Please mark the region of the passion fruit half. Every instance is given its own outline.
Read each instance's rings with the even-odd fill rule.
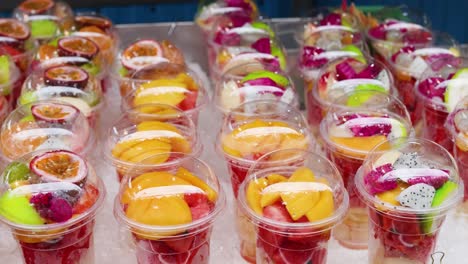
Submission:
[[[51,9],[54,5],[55,4],[53,0],[26,0],[19,5],[19,10],[20,10],[25,13],[31,15],[38,14],[42,14],[46,12]]]
[[[81,37],[72,36],[68,37],[61,38],[58,42],[58,52],[59,56],[75,56],[82,57],[87,59],[91,59],[98,53],[99,49],[97,45],[92,41],[88,39]]]
[[[42,181],[47,182],[67,182],[76,184],[82,186],[86,180],[88,172],[88,168],[86,163],[82,157],[72,152],[65,150],[56,150],[52,151],[46,152],[32,159],[29,165],[32,172],[39,176]]]
[[[44,121],[50,123],[60,123],[60,124],[68,122],[72,122],[79,114],[79,110],[75,107],[71,105],[68,105],[56,103],[40,103],[32,106],[31,109],[32,114],[35,120],[40,121]]]
[[[141,68],[147,65],[154,64],[158,61],[158,58],[161,59],[163,54],[163,51],[160,44],[154,40],[139,40],[128,47],[123,51],[121,59],[121,63],[127,68],[132,70],[136,70]]]
[[[15,19],[0,19],[0,36],[8,37],[11,38],[22,41],[27,39],[30,35],[30,31],[27,25]]]
[[[103,30],[107,30],[108,29],[112,26],[112,22],[109,19],[102,17],[90,15],[79,15],[75,17],[75,21],[78,27],[80,28],[84,27],[95,26]]]
[[[57,66],[47,69],[44,74],[45,83],[52,86],[62,86],[80,88],[82,89],[86,87],[89,79],[89,76],[87,72],[81,68],[74,66]]]

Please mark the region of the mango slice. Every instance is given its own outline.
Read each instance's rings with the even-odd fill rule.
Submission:
[[[268,186],[268,182],[265,178],[261,178],[259,179],[250,181],[247,190],[246,196],[248,205],[254,210],[257,214],[262,215],[263,213],[262,207],[260,202],[261,198],[261,193],[263,189],[267,186]]]
[[[398,185],[395,189],[380,193],[375,196],[382,201],[386,202],[392,205],[399,206],[400,204],[397,200],[396,198],[400,195],[400,193],[408,187],[408,185],[404,183],[398,183]]]
[[[290,182],[313,182],[315,181],[315,177],[314,174],[309,168],[305,167],[300,167],[294,172],[288,180]]]
[[[288,178],[279,174],[271,174],[267,176],[268,184],[271,185],[276,183],[288,181]]]
[[[320,198],[320,192],[316,191],[306,191],[304,192],[281,193],[281,197],[286,206],[286,208],[290,215],[293,220],[297,220],[302,217],[316,206]]]
[[[331,137],[330,139],[338,145],[340,145],[346,148],[340,149],[342,153],[352,156],[363,157],[369,152],[376,146],[381,143],[387,140],[386,136],[380,135],[364,137]],[[381,151],[388,150],[391,148],[389,143],[384,143],[386,144],[381,145]],[[366,152],[364,154],[358,152]]]
[[[178,196],[166,196],[155,199],[154,198],[146,199],[142,199],[132,200],[128,205],[126,212],[127,217],[143,224],[164,226],[175,225],[190,223],[192,220],[191,210],[183,198]]]
[[[215,202],[217,198],[217,192],[213,189],[207,184],[203,181],[191,173],[191,172],[184,168],[180,167],[177,171],[175,175],[181,179],[182,179],[197,187],[198,187],[204,191],[210,201]]]
[[[306,213],[306,216],[309,221],[312,222],[321,220],[331,216],[335,210],[333,193],[330,191],[322,191],[321,193],[320,191],[320,196],[319,200],[313,208]]]
[[[175,80],[156,80],[143,84],[139,87],[135,93],[135,96],[133,100],[133,105],[137,106],[154,103],[160,103],[175,106],[177,105],[185,99],[185,94],[188,90],[187,85],[182,82]]]
[[[137,131],[142,131],[161,130],[166,130],[174,132],[181,134],[181,132],[173,125],[172,124],[159,121],[143,121],[137,125]]]

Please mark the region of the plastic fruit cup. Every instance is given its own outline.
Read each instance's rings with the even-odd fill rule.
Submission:
[[[3,171],[2,179],[3,190],[0,199],[0,220],[10,228],[21,249],[24,263],[29,264],[52,263],[94,263],[94,252],[93,231],[96,213],[101,206],[105,196],[105,189],[102,181],[95,173],[93,169],[83,158],[71,152],[62,150],[43,150],[26,155],[12,163]],[[44,163],[49,164],[45,168]]]
[[[437,242],[439,232],[449,211],[454,208],[463,199],[463,182],[459,177],[456,164],[452,157],[446,150],[436,143],[422,139],[413,139],[403,142],[398,138],[392,142],[386,142],[376,147],[367,157],[365,162],[358,172],[355,179],[357,191],[359,196],[367,206],[369,215],[369,263],[429,263]],[[393,146],[390,150],[385,145]]]
[[[130,170],[122,182],[121,187],[114,204],[114,215],[123,228],[131,232],[135,248],[136,257],[139,264],[161,264],[165,263],[182,264],[209,264],[210,250],[210,237],[214,220],[219,215],[225,204],[225,197],[216,176],[208,165],[197,158],[179,153],[181,162],[175,165],[147,167],[143,172],[139,167],[134,170]],[[152,159],[160,157],[154,156],[149,158],[149,162],[143,161],[143,164],[150,164]]]
[[[21,90],[21,85],[22,83],[20,70],[17,67],[10,56],[6,55],[0,55],[0,68],[2,69],[0,75],[0,93],[1,91],[0,100],[0,116],[4,118],[8,114],[10,110],[14,108],[16,102],[13,95],[16,90]]]
[[[225,73],[217,84],[215,91],[215,96],[214,100],[217,107],[225,116],[234,109],[245,103],[256,101],[269,100],[281,102],[290,105],[295,108],[299,107],[298,97],[293,82],[289,76],[282,72],[275,71],[269,69],[268,65],[263,65],[259,63],[246,63],[233,68]]]
[[[197,126],[199,113],[204,106],[206,106],[209,100],[208,93],[205,86],[195,72],[183,65],[168,63],[158,63],[160,64],[146,66],[133,74],[131,84],[132,90],[122,100],[122,111],[124,112],[131,108],[134,108],[148,103],[165,104],[181,109]],[[144,114],[158,114],[158,108],[137,108]]]
[[[354,178],[357,171],[362,164],[366,155],[377,145],[390,138],[403,137],[411,137],[413,133],[409,116],[403,104],[394,97],[385,93],[374,91],[354,91],[337,99],[320,126],[320,135],[329,158],[337,167],[342,177],[350,198],[350,209],[342,224],[338,225],[334,232],[334,237],[344,246],[353,249],[366,249],[368,240],[367,227],[368,220],[364,205],[358,198],[354,184]],[[360,102],[361,106],[350,107],[346,105],[351,101]]]
[[[217,140],[217,149],[224,157],[227,163],[231,179],[232,188],[236,198],[239,186],[245,179],[248,170],[255,162],[259,158],[269,152],[286,148],[311,149],[315,148],[315,143],[309,132],[308,127],[303,117],[299,111],[286,104],[275,101],[257,101],[244,104],[233,110],[225,119]]]
[[[320,123],[331,107],[333,107],[333,101],[347,93],[355,91],[369,90],[371,94],[372,90],[384,92],[394,95],[396,94],[391,74],[385,66],[379,62],[366,59],[363,57],[351,57],[334,60],[330,62],[320,70],[314,88],[306,91],[306,96],[307,119],[314,135],[318,137]],[[343,75],[343,68],[348,69],[348,65],[355,74]],[[357,74],[363,77],[357,76],[353,76]]]
[[[55,65],[35,72],[29,76],[23,85],[20,97],[18,101],[18,106],[27,104],[41,100],[53,100],[71,104],[81,111],[82,114],[86,117],[91,128],[95,130],[97,129],[100,111],[104,104],[100,82],[81,68],[76,66],[59,65]]]
[[[9,163],[22,156],[34,151],[44,149],[66,149],[84,156],[90,153],[95,144],[96,139],[86,119],[80,111],[73,105],[57,101],[38,101],[17,108],[7,116],[4,122],[0,133],[1,151],[1,159],[5,162]]]
[[[254,238],[248,242],[252,243],[256,248],[256,263],[310,263],[325,264],[327,256],[327,247],[333,227],[339,223],[346,213],[349,203],[348,195],[339,173],[334,165],[322,156],[302,150],[287,149],[273,152],[264,156],[256,163],[260,165],[259,170],[254,169],[256,165],[251,168],[255,171],[240,185],[238,200],[240,216],[246,218],[253,227]],[[271,156],[286,156],[296,161],[294,165],[289,165],[284,163],[277,167],[264,168],[261,159],[270,160]],[[296,159],[302,159],[301,163]]]
[[[171,156],[170,152],[192,154],[197,157],[201,154],[202,148],[193,122],[180,110],[168,105],[149,104],[140,106],[138,108],[130,109],[112,126],[108,133],[105,145],[105,158],[116,168],[119,181],[122,181],[124,175],[132,168],[141,167],[142,170],[148,167],[160,164],[162,166],[179,162],[178,157],[181,155]],[[147,115],[141,114],[141,108],[160,108],[159,114]],[[150,165],[148,157],[156,155],[160,153],[159,159],[155,159]],[[144,160],[149,164],[139,164]]]

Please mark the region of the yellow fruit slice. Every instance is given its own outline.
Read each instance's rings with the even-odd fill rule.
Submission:
[[[193,78],[189,75],[185,73],[182,73],[177,75],[176,80],[181,82],[184,83],[189,90],[196,91],[198,90],[198,86]]]
[[[156,80],[141,85],[137,90],[133,102],[134,106],[138,106],[146,104],[157,103],[161,103],[169,105],[176,106],[185,99],[185,94],[188,90],[187,86],[182,82],[174,80]]]
[[[387,140],[386,136],[380,135],[375,136],[363,137],[331,137],[330,139],[338,145],[345,147],[347,149],[340,149],[340,151],[348,155],[360,157],[361,158],[366,156],[368,152],[370,152],[374,147],[383,142]],[[390,144],[388,142],[380,146],[382,151],[387,150],[391,148]],[[358,153],[363,152],[365,153]]]
[[[309,221],[312,222],[318,221],[329,217],[333,214],[335,206],[334,205],[334,200],[333,193],[330,191],[321,191],[319,200],[315,206],[310,210],[306,213],[306,216]]]
[[[174,125],[167,123],[159,121],[143,121],[137,125],[137,131],[141,131],[160,130],[166,130],[174,132],[181,134],[181,132]]]
[[[260,204],[262,208],[273,204],[280,200],[281,197],[279,192],[273,192],[271,193],[264,193],[261,195]]]
[[[395,189],[380,193],[376,195],[377,198],[384,202],[386,202],[392,205],[399,206],[400,204],[397,200],[396,198],[400,195],[400,193],[408,187],[408,185],[403,183],[398,183],[398,185]]]
[[[118,158],[123,161],[142,160],[138,158],[135,158],[139,156],[151,152],[155,152],[160,153],[171,152],[171,145],[169,142],[165,142],[159,139],[153,139],[149,140],[140,141],[142,140],[140,140],[138,144],[133,145],[132,147],[121,153],[121,154]]]
[[[309,168],[305,167],[301,167],[295,170],[295,171],[288,180],[290,182],[313,182],[315,181],[315,177],[314,174]]]
[[[169,159],[170,155],[171,154],[166,151],[161,149],[157,149],[146,152],[145,152],[128,160],[129,162],[136,163],[144,162],[144,164],[160,164],[165,162]]]
[[[191,151],[191,145],[189,141],[185,138],[171,138],[172,150],[174,152],[186,153],[190,153]]]
[[[197,187],[198,187],[204,191],[210,201],[215,202],[217,198],[217,192],[210,187],[210,186],[187,170],[187,169],[180,167],[177,171],[175,175],[181,179],[182,179]]]
[[[127,217],[139,223],[150,225],[169,226],[190,223],[192,220],[191,212],[189,207],[183,198],[178,196],[166,196],[164,197],[132,200],[128,205],[126,213]]]
[[[290,215],[293,220],[297,220],[303,216],[316,206],[320,198],[320,192],[316,191],[304,191],[302,192],[281,193],[281,198],[286,206],[286,208]]]
[[[259,179],[253,180],[249,182],[247,189],[246,197],[248,205],[254,210],[257,214],[262,215],[263,213],[262,207],[260,202],[262,194],[261,193],[264,188],[268,186],[268,182],[265,178],[261,178]]]
[[[288,180],[288,178],[279,174],[271,174],[267,176],[268,184],[270,185],[281,182],[284,182]]]
[[[128,140],[126,141],[122,141],[117,143],[112,150],[112,156],[116,158],[120,157],[122,154],[122,153],[136,145],[140,144],[142,142],[139,140]]]

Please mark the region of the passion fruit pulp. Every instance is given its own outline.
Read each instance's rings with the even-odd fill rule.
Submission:
[[[156,63],[158,59],[162,59],[163,51],[161,45],[157,41],[151,40],[140,40],[131,45],[124,50],[122,54],[121,63],[127,68],[132,70],[136,70],[141,68],[147,65]],[[140,59],[146,59],[144,60],[138,61]]]
[[[27,25],[15,19],[0,19],[0,36],[3,36],[11,38],[22,41],[22,40],[26,40],[30,35],[30,31]]]
[[[36,104],[31,107],[31,111],[33,116],[35,120],[40,121],[44,121],[50,123],[61,123],[70,122],[74,120],[78,116],[79,110],[73,106],[69,105],[62,104],[56,103],[39,103],[41,104]]]
[[[45,83],[52,86],[65,86],[70,87],[81,88],[81,89],[85,88],[88,82],[89,78],[88,73],[84,70],[78,67],[74,66],[57,66],[47,69],[44,74]]]
[[[23,12],[30,15],[38,14],[42,14],[46,12],[51,9],[54,5],[55,4],[53,0],[26,0],[19,5],[19,9]]]
[[[83,185],[86,180],[88,169],[87,165],[83,158],[72,152],[65,150],[55,150],[53,151],[46,152],[32,159],[29,165],[32,172],[39,176],[42,181],[47,182],[70,182],[79,185]]]
[[[74,37],[67,37],[61,38],[58,42],[58,52],[59,56],[75,56],[82,57],[88,59],[92,59],[98,53],[99,49],[97,45],[92,41],[86,38],[73,36]]]
[[[79,28],[86,27],[94,26],[100,28],[101,30],[105,30],[109,29],[112,25],[112,22],[108,19],[101,17],[89,15],[79,15],[75,17],[75,21],[77,25]]]

